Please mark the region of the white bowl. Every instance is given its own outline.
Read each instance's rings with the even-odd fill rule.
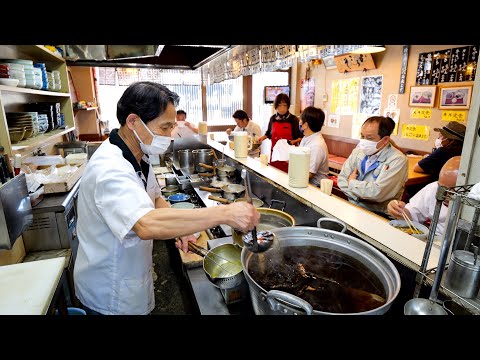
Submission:
[[[428,236],[429,230],[426,226],[417,222],[413,221],[412,222],[417,229],[423,233],[421,234],[411,234],[411,236],[424,240],[426,240]],[[396,227],[400,227],[409,229],[409,227],[406,221],[404,220],[393,220],[389,222],[389,225]],[[399,230],[402,231],[404,230]]]
[[[18,79],[8,78],[0,78],[0,85],[3,85],[15,87],[18,85],[19,81]]]

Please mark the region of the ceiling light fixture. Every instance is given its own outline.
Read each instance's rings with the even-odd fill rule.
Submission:
[[[384,45],[361,45],[359,46],[349,53],[358,54],[375,53],[385,51],[386,49]]]

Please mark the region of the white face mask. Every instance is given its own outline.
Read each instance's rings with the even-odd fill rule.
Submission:
[[[369,156],[375,154],[380,149],[377,149],[377,146],[378,142],[373,141],[364,139],[360,139],[358,146],[365,154]]]
[[[442,147],[442,141],[444,140],[437,138],[435,141],[435,148],[437,149],[441,147]]]
[[[163,154],[167,150],[171,143],[171,137],[155,135],[152,132],[141,119],[139,120],[143,125],[152,136],[153,137],[152,141],[150,145],[144,144],[134,129],[133,131],[140,143],[141,150],[146,154],[151,155],[158,155]]]

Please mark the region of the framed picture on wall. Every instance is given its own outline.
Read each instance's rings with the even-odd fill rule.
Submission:
[[[435,100],[436,86],[435,85],[431,86],[411,86],[410,89],[409,106],[414,107],[433,107]]]
[[[439,109],[469,109],[470,105],[472,90],[472,86],[461,86],[459,87],[444,87],[440,88],[440,100]]]

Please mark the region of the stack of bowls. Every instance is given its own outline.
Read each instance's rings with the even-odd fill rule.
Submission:
[[[26,78],[25,73],[24,66],[25,65],[12,62],[12,60],[7,59],[1,61],[0,65],[8,65],[9,69],[9,74],[10,78],[16,79],[19,80],[17,87],[26,87]]]
[[[42,86],[41,90],[47,90],[48,88],[48,81],[47,76],[46,67],[44,63],[36,63],[33,65],[35,68],[39,68],[41,70]]]
[[[33,115],[29,114],[13,113],[6,113],[9,129],[15,128],[15,127],[24,129],[24,132],[21,139],[17,141],[26,139],[32,137],[34,134]]]

